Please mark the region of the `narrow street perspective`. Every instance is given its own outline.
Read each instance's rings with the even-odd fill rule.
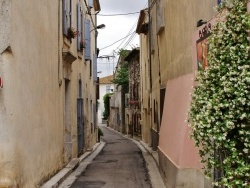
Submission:
[[[0,188],[250,188],[250,0],[61,0],[0,0]]]
[[[143,158],[142,153],[138,147],[135,143],[110,129],[102,126],[102,128],[104,135],[103,139],[106,143],[106,145],[96,158],[88,165],[86,169],[81,175],[74,183],[70,188],[128,188],[151,188],[151,184],[145,162]]]

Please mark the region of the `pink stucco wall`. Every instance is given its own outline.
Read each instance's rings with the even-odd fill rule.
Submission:
[[[202,167],[199,156],[197,148],[195,148],[194,143],[189,137],[190,133],[190,129],[187,122],[189,105],[191,100],[191,95],[193,83],[193,74],[189,74],[169,81],[167,84],[162,122],[160,131],[159,148],[166,156],[173,163],[179,168],[194,168],[199,169]]]

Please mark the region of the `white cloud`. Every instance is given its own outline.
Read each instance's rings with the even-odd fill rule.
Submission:
[[[139,14],[132,14],[134,15],[118,16],[98,16],[98,24],[105,24],[106,28],[102,30],[99,30],[98,41],[98,48],[103,48],[113,43],[129,34],[129,32],[135,24],[135,26],[132,31],[132,32],[136,29],[136,25],[138,20]],[[114,14],[138,12],[143,9],[147,6],[147,0],[136,0],[138,1],[132,0],[100,0],[101,10],[100,14]],[[101,77],[112,74],[113,69],[116,65],[116,60],[110,60],[111,61],[106,60],[98,61],[98,70],[103,72],[97,76]],[[112,55],[112,51],[117,50],[117,47],[122,43],[120,42],[126,42],[129,38],[129,37],[124,41],[123,40],[108,48],[100,51],[99,56],[106,55]],[[125,48],[127,49],[131,49],[130,46],[139,46],[139,41],[138,36]],[[120,48],[124,46],[125,45],[121,45]]]

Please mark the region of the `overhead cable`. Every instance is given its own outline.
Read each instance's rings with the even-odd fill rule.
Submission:
[[[126,36],[118,40],[111,44],[100,49],[101,50],[105,49],[112,46],[122,40],[126,38],[135,33],[135,31]]]
[[[132,13],[125,13],[111,14],[98,14],[98,16],[121,16],[128,15],[137,14],[141,12],[134,12]]]

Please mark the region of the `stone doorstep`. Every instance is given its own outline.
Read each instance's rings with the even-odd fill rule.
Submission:
[[[56,174],[50,179],[41,186],[41,188],[54,188],[58,187],[60,183],[61,183],[77,168],[81,162],[85,159],[93,152],[97,149],[100,144],[100,142],[98,143],[96,143],[91,150],[86,152],[81,156],[79,158],[75,158],[70,161],[67,165],[66,167],[65,167]]]

